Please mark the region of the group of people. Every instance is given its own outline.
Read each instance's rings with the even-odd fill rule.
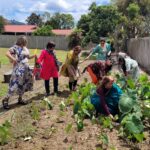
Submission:
[[[76,90],[77,86],[77,82],[79,78],[80,74],[79,67],[78,69],[79,64],[87,60],[93,54],[97,53],[97,57],[95,62],[90,64],[84,69],[82,73],[86,71],[88,72],[91,78],[93,83],[97,86],[95,93],[91,97],[91,102],[95,108],[98,113],[103,113],[110,116],[112,118],[118,111],[118,104],[121,93],[122,95],[122,90],[114,83],[114,79],[110,76],[108,76],[108,72],[112,69],[112,63],[107,57],[111,52],[110,44],[106,43],[105,39],[101,39],[99,44],[93,49],[91,51],[88,57],[84,61],[80,62],[79,55],[81,52],[81,46],[77,45],[72,50],[67,53],[66,59],[60,70],[59,62],[56,56],[55,51],[55,43],[51,42],[51,41],[47,43],[46,48],[42,50],[40,55],[38,58],[36,55],[30,56],[29,51],[26,47],[27,45],[27,40],[25,36],[19,38],[14,46],[9,49],[6,55],[10,59],[13,64],[13,70],[9,85],[8,95],[2,101],[4,109],[9,109],[8,101],[11,96],[15,93],[19,94],[18,103],[21,104],[26,104],[22,97],[24,92],[28,91],[33,90],[33,73],[29,66],[28,60],[34,58],[36,59],[36,63],[41,65],[40,76],[43,80],[44,78],[46,95],[47,96],[55,94],[59,94],[58,86],[58,82],[59,74],[69,78],[69,82],[68,84],[70,91]],[[138,78],[139,72],[138,63],[132,59],[124,53],[118,53],[118,63],[124,75],[127,76],[131,75],[132,78],[136,80]],[[53,80],[54,92],[50,94],[50,88],[49,86],[51,77]]]

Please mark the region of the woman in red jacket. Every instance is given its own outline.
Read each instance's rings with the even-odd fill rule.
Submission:
[[[45,84],[46,96],[49,96],[50,95],[50,91],[49,84],[50,78],[53,78],[54,94],[58,94],[58,73],[59,69],[58,62],[56,56],[54,52],[55,44],[52,42],[48,42],[46,48],[47,49],[42,50],[42,51],[37,61],[39,64],[40,62],[42,66],[41,71],[40,77],[45,80]]]

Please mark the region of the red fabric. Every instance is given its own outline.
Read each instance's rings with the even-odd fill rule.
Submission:
[[[87,71],[88,71],[90,76],[92,80],[92,84],[93,83],[96,85],[98,82],[98,80],[96,76],[93,72],[91,68],[89,67],[88,66]]]
[[[97,89],[97,93],[98,93],[100,97],[100,101],[103,109],[105,111],[106,115],[110,115],[110,113],[107,105],[105,101],[105,94],[103,89],[101,88],[103,87],[101,87]]]
[[[42,65],[40,77],[45,80],[48,80],[52,77],[56,78],[57,76],[58,78],[58,73],[57,66],[56,66],[54,57],[47,52],[46,50],[42,50],[42,51],[39,58],[38,57],[37,63],[43,64]]]

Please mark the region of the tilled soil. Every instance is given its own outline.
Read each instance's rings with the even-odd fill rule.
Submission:
[[[0,117],[0,123],[2,123],[6,120],[12,119],[12,126],[13,134],[15,138],[11,139],[8,143],[0,147],[0,150],[100,150],[101,143],[98,137],[101,133],[101,126],[96,124],[92,124],[89,119],[84,120],[84,128],[82,132],[77,132],[76,124],[74,119],[71,105],[67,107],[64,111],[60,111],[59,105],[61,101],[66,101],[70,93],[67,86],[68,84],[68,79],[60,76],[59,83],[59,88],[60,92],[61,92],[59,96],[49,96],[48,99],[52,102],[53,106],[53,110],[40,110],[40,116],[39,114],[40,119],[38,121],[34,121],[31,116],[32,106],[34,105],[41,106],[42,100],[45,94],[44,85],[42,80],[38,81],[35,81],[34,87],[34,91],[25,93],[24,97],[29,103],[25,106],[21,106],[17,105],[17,97],[15,96],[10,99],[11,109],[8,111],[4,111],[1,107],[0,112],[1,112]],[[150,142],[148,136],[147,140],[139,144],[131,142],[128,142],[128,140],[119,138],[117,131],[115,128],[111,131],[106,128],[105,133],[108,135],[109,141],[108,147],[103,145],[102,149],[115,150],[148,150]],[[80,77],[78,84],[82,82],[85,77],[88,78],[89,83],[91,81],[87,73],[86,73]],[[81,72],[85,66],[92,61],[87,61],[89,62],[84,63],[80,66]],[[72,127],[67,133],[67,126],[70,124]],[[29,137],[30,139],[25,141],[25,137]],[[53,91],[52,87],[50,91]]]

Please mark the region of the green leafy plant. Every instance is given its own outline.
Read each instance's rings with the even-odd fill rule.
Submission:
[[[63,100],[62,102],[61,100],[61,103],[59,105],[60,110],[63,111],[66,109],[66,105]]]
[[[78,132],[82,131],[84,126],[83,121],[84,120],[78,119],[76,123],[77,125],[77,130]]]
[[[126,114],[132,110],[134,103],[133,99],[128,96],[129,95],[122,94],[119,101],[119,108],[121,113]]]
[[[11,137],[11,133],[10,128],[11,128],[11,124],[7,119],[4,124],[0,125],[0,144],[3,145],[8,142],[9,138]]]
[[[92,119],[92,117],[94,113],[95,109],[93,105],[91,104],[90,99],[90,95],[91,95],[93,91],[92,91],[95,87],[94,85],[90,83],[86,84],[86,80],[85,78],[85,82],[81,84],[76,92],[73,92],[71,96],[70,95],[70,99],[74,100],[73,101],[73,112],[76,117],[77,130],[80,131],[82,131],[84,126],[83,121],[86,116],[87,116]]]
[[[121,97],[120,98],[118,106],[120,111],[120,114],[118,115],[118,119],[120,122],[120,126],[118,126],[120,136],[126,137],[131,140],[135,140],[139,142],[142,142],[145,138],[144,133],[144,129],[145,125],[142,124],[145,119],[149,120],[150,116],[150,86],[150,82],[145,74],[140,76],[139,80],[135,82],[135,81],[130,78],[126,78],[119,73],[114,73],[113,75],[116,79],[116,83],[120,86],[123,91],[123,93]],[[92,84],[86,82],[88,81],[86,81],[80,85],[77,91],[72,93],[70,97],[73,103],[73,110],[75,117],[76,122],[78,131],[82,131],[84,127],[84,123],[83,122],[86,117],[90,118],[93,124],[98,123],[102,126],[102,130],[106,128],[112,129],[113,125],[112,120],[108,117],[106,117],[101,115],[97,120],[94,116],[95,112],[94,106],[93,106],[90,101],[90,97],[94,92],[96,87]]]
[[[78,133],[79,132],[83,130],[84,126],[83,122],[83,118],[77,114],[76,113],[75,117],[77,128]]]
[[[40,118],[40,110],[38,106],[37,107],[35,103],[32,103],[31,110],[31,115],[34,120],[39,120]]]
[[[102,143],[102,144],[107,145],[109,144],[109,140],[107,134],[103,133],[101,133],[99,137],[99,138]]]
[[[44,100],[43,98],[44,104],[47,110],[47,108],[50,110],[54,109],[53,108],[53,106],[51,102],[48,98],[44,98]]]
[[[99,123],[101,124],[103,128],[107,128],[112,129],[113,128],[112,121],[110,117],[106,117],[102,115],[98,118]]]
[[[72,127],[72,123],[69,123],[65,129],[66,133],[69,133],[71,131]]]

